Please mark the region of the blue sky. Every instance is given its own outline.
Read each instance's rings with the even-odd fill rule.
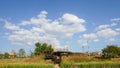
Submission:
[[[105,45],[114,44],[120,46],[120,6],[120,1],[118,0],[76,0],[78,1],[70,0],[72,1],[66,0],[17,0],[0,0],[0,52],[10,52],[13,50],[18,51],[18,49],[22,48],[29,52],[30,50],[34,50],[35,46],[34,45],[35,42],[39,42],[43,43],[46,42],[53,45],[54,47],[59,48],[64,48],[67,46],[65,45],[70,45],[70,50],[76,52],[82,52],[82,46],[84,46],[86,52],[89,45],[91,51],[102,51],[100,50],[107,46]]]

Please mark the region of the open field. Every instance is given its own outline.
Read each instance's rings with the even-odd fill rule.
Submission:
[[[120,62],[113,62],[108,61],[104,62],[86,62],[78,63],[74,63],[70,62],[72,63],[68,62],[70,63],[63,63],[61,64],[61,68],[120,68]]]
[[[0,59],[0,68],[54,68],[54,65],[52,61],[46,61],[42,58],[44,58],[43,54],[42,56],[38,56],[31,58],[21,58],[7,59]]]
[[[63,59],[64,59],[61,64],[61,68],[120,68],[120,58],[116,58],[109,60],[94,58],[94,57],[83,54],[72,54],[67,57],[64,56]]]
[[[0,63],[0,68],[54,68],[54,65],[52,64],[46,64],[42,63],[44,64],[38,63]]]
[[[120,68],[120,58],[116,58],[109,60],[98,59],[91,57],[87,56],[89,55],[81,54],[73,54],[75,55],[71,54],[73,55],[65,56],[62,57],[62,61],[60,65],[61,68]],[[0,59],[0,68],[55,68],[55,66],[53,62],[49,60],[45,61],[44,59],[44,55],[39,55],[41,56],[37,56],[30,58],[22,58],[6,59]]]

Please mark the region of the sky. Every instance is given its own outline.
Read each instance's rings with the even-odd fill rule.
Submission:
[[[9,52],[9,53],[13,50],[17,51],[21,48],[25,49],[26,51],[27,52],[34,51],[35,45],[36,42],[45,43],[51,44],[53,47],[60,48],[67,48],[65,47],[69,45],[70,47],[69,51],[76,52],[85,52],[89,51],[92,52],[96,51],[100,51],[108,45],[116,45],[120,46],[120,0],[70,0],[0,0],[0,52],[4,53],[5,52]]]

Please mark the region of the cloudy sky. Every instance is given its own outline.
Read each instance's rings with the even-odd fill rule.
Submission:
[[[52,44],[54,47],[61,48],[65,48],[67,44],[68,45],[70,46],[70,50],[76,52],[82,52],[82,46],[84,46],[84,50],[87,51],[89,46],[91,52],[92,51],[99,51],[108,45],[113,44],[120,46],[120,1],[118,0],[76,0],[78,1],[70,0],[72,1],[66,0],[23,0],[0,0],[0,52],[9,52],[12,50],[18,51],[18,49],[22,48],[29,52],[30,50],[34,50],[35,46],[34,45],[36,42]]]

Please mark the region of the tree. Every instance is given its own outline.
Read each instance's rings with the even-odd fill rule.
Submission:
[[[110,45],[108,46],[102,50],[102,55],[103,53],[102,57],[106,59],[112,59],[110,58],[120,57],[120,47],[119,47],[115,45]]]
[[[47,50],[49,53],[53,52],[52,44],[51,46],[50,44],[47,48]]]
[[[24,49],[19,49],[19,55],[18,53],[19,57],[24,58],[26,55],[26,53]]]
[[[4,55],[0,52],[0,59],[2,59]]]
[[[47,51],[48,45],[47,43],[43,43],[41,49],[42,49],[42,53],[45,53]]]
[[[35,55],[43,54],[47,52],[51,53],[53,50],[51,45],[49,45],[46,43],[41,44],[41,43],[38,42],[34,45],[36,46],[35,51]]]
[[[38,55],[42,52],[41,44],[38,42],[34,45],[36,46],[35,50],[35,54]]]
[[[9,53],[7,52],[4,53],[4,57],[5,59],[9,58]]]

